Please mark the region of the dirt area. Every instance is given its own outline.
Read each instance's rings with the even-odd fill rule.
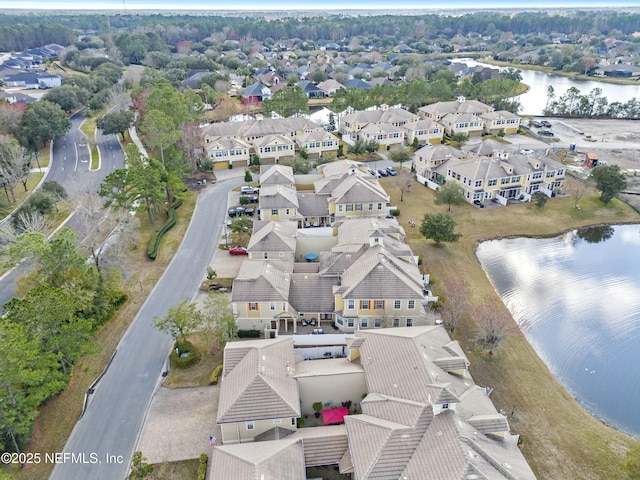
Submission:
[[[209,441],[209,434],[221,439],[221,432],[215,421],[217,413],[220,386],[207,386],[204,387],[173,389],[163,387],[154,396],[145,421],[138,444],[137,450],[141,451],[149,463],[160,463],[198,458],[203,453],[210,455],[212,451]]]

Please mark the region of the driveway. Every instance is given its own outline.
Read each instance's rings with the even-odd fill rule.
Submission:
[[[202,387],[174,389],[162,387],[155,395],[150,406],[141,434],[137,449],[143,453],[149,463],[153,464],[199,458],[200,454],[205,453],[210,456],[212,449],[209,442],[209,435],[221,439],[221,431],[215,420],[217,414],[220,385]]]

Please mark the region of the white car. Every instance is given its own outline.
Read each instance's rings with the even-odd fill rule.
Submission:
[[[522,149],[521,151],[520,149],[520,154],[529,155],[527,154],[532,154],[534,153],[532,149]]]

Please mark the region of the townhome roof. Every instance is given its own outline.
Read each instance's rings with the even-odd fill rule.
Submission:
[[[412,256],[412,252],[409,246],[403,241],[405,234],[404,230],[395,219],[390,219],[374,217],[364,217],[351,219],[335,224],[338,231],[337,237],[339,245],[347,245],[351,244],[360,245],[380,245],[396,257]]]
[[[292,167],[278,164],[272,165],[264,165],[260,167],[260,184],[265,185],[276,184],[291,185],[295,185],[295,179]]]
[[[427,130],[438,127],[442,128],[442,126],[436,122],[430,119],[421,119],[423,120],[418,120],[414,122],[406,123],[403,127],[405,130],[410,131],[423,130]]]
[[[465,153],[448,145],[436,145],[431,147],[427,146],[422,148],[415,152],[414,156],[422,159],[423,162],[427,163],[455,158],[462,158],[467,157]]]
[[[288,117],[290,118],[270,119],[251,119],[240,122],[224,122],[209,124],[205,129],[205,135],[212,137],[221,136],[230,136],[248,139],[261,137],[266,135],[279,134],[288,135],[294,132],[300,133],[317,130],[322,130],[322,126],[302,117]]]
[[[296,359],[291,338],[282,338],[278,339],[254,340],[249,347],[243,345],[244,342],[230,342],[225,348],[225,363],[228,349],[234,365],[223,377],[218,408],[217,423],[229,423],[267,419],[278,419],[300,416],[300,403],[297,383],[294,377]],[[238,347],[244,354],[239,361],[233,350]]]
[[[331,312],[335,310],[333,292],[333,287],[339,283],[337,277],[330,277],[322,276],[318,273],[293,273],[289,295],[289,302],[295,311],[300,312]]]
[[[417,265],[401,260],[386,252],[380,245],[368,248],[358,260],[345,270],[342,276],[341,291],[344,298],[360,299],[375,298],[411,299],[421,300],[423,296],[423,283]]]
[[[369,123],[360,130],[362,132],[369,135],[374,136],[380,134],[392,134],[400,132],[404,132],[402,127],[397,127],[391,124],[375,124]],[[403,135],[399,138],[402,139]]]
[[[476,100],[465,100],[461,101],[459,100],[443,102],[438,102],[428,105],[419,108],[419,111],[430,113],[432,115],[439,115],[441,116],[447,113],[464,113],[479,114],[495,110],[492,107]]]
[[[318,166],[318,172],[326,178],[340,176],[342,176],[351,172],[363,171],[367,171],[367,164],[365,163],[352,160],[341,160],[328,163]]]
[[[380,124],[385,123],[391,124],[417,121],[419,117],[406,110],[399,108],[391,108],[387,109],[376,109],[359,111],[343,116],[340,122],[348,122],[352,124],[361,123],[359,124],[372,123]]]
[[[463,159],[452,159],[436,167],[434,170],[445,177],[448,168],[472,180],[489,179],[500,178],[510,176],[501,165],[506,161],[497,157],[475,156],[474,157]]]
[[[241,148],[244,149],[250,149],[250,145],[247,143],[239,139],[231,137],[219,137],[214,139],[210,139],[209,143],[204,144],[207,151],[216,150],[228,150]]]
[[[363,203],[389,202],[389,197],[384,190],[378,183],[367,179],[359,175],[349,175],[342,180],[331,193],[330,203],[338,204],[355,203]]]
[[[346,269],[350,267],[369,247],[366,245],[351,245],[349,246],[344,246],[334,247],[330,252],[324,251],[320,252],[319,259],[319,272],[324,276],[335,276],[342,275]]]
[[[257,252],[295,252],[296,244],[296,238],[297,222],[285,221],[263,221],[255,220],[253,226],[253,232],[247,248],[250,253]]]
[[[253,139],[251,142],[257,150],[261,147],[276,145],[294,145],[295,142],[290,138],[280,134],[273,134],[271,135],[265,135],[261,137]]]
[[[319,88],[325,92],[325,93],[330,94],[340,89],[345,88],[342,84],[333,79],[328,79],[318,84],[318,88]]]
[[[268,88],[263,84],[259,82],[247,86],[242,92],[242,96],[245,97],[259,96],[260,98],[263,94],[263,90],[268,90]]]
[[[495,111],[491,112],[483,113],[479,115],[481,118],[490,120],[499,119],[517,119],[521,118],[517,115],[505,110]]]
[[[298,208],[299,206],[297,193],[295,187],[278,184],[273,184],[271,185],[264,185],[260,190],[259,195],[260,209]]]
[[[264,480],[268,479],[291,480],[300,480],[306,478],[304,458],[304,449],[301,441],[286,439],[285,440],[266,442],[253,442],[248,444],[225,445],[214,448],[209,461],[215,466],[211,470],[211,480]]]
[[[233,281],[232,297],[231,302],[254,302],[287,301],[289,293],[291,274],[293,270],[293,261],[265,260],[244,260],[241,265],[237,278]]]
[[[337,137],[324,130],[317,131],[306,133],[296,136],[295,140],[298,145],[303,146],[307,143],[311,141],[317,142],[320,141],[338,141]],[[336,145],[337,148],[337,142]]]
[[[512,146],[504,144],[492,139],[489,139],[476,144],[470,145],[464,145],[462,150],[478,155],[493,156],[494,154],[501,153],[505,151],[512,151]]]
[[[298,192],[298,205],[299,203],[298,212],[304,217],[319,217],[328,216],[329,212],[327,200],[327,196],[318,194],[317,193],[302,191],[304,192]]]
[[[462,122],[478,122],[480,123],[479,127],[481,127],[483,122],[481,118],[476,115],[472,113],[448,113],[441,117],[440,122],[451,125]]]

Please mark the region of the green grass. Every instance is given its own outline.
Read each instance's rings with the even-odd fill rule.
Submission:
[[[15,203],[9,203],[6,195],[4,189],[0,189],[0,193],[2,200],[0,203],[0,217],[4,218],[16,208],[20,206],[27,198],[38,184],[44,175],[44,173],[34,172],[29,175],[27,183],[27,192],[19,181],[14,188]],[[9,192],[9,198],[11,198],[11,194]]]
[[[201,356],[200,360],[192,366],[184,368],[178,368],[172,362],[169,374],[162,385],[169,388],[183,388],[203,386],[209,386],[211,375],[218,365],[222,365],[223,357],[223,352],[216,349],[214,355],[210,355],[210,348],[205,343],[199,335],[191,335],[189,340],[198,350]]]
[[[616,468],[628,448],[638,442],[593,418],[558,382],[522,335],[510,339],[496,358],[487,358],[475,349],[475,326],[472,318],[461,319],[454,335],[471,361],[470,371],[478,385],[495,387],[492,398],[496,407],[511,412],[515,405],[516,415],[509,419],[512,432],[520,434],[523,441],[522,451],[537,477],[543,479],[577,479],[590,480],[615,478]],[[483,302],[496,294],[475,256],[477,245],[484,240],[516,236],[553,236],[565,231],[582,226],[600,224],[640,223],[640,215],[627,205],[616,199],[604,207],[593,191],[580,200],[581,210],[576,209],[572,198],[553,198],[540,210],[535,205],[526,203],[482,210],[468,204],[452,207],[451,213],[458,224],[457,231],[463,235],[459,242],[437,248],[420,234],[419,227],[425,212],[446,211],[447,206],[435,206],[433,191],[416,184],[405,195],[404,202],[399,202],[399,177],[381,178],[381,184],[391,196],[391,203],[398,205],[401,212],[399,219],[407,234],[406,240],[415,254],[423,258],[422,272],[432,275],[434,294],[446,296],[441,286],[444,279],[465,278],[472,302]],[[413,229],[407,225],[408,218],[414,219],[419,226]]]
[[[90,117],[85,118],[80,128],[87,138],[88,144],[89,149],[90,147],[91,159],[91,170],[96,170],[99,166],[99,155],[98,148],[95,141],[96,118],[100,118],[104,113],[103,109],[100,111],[95,113]]]

